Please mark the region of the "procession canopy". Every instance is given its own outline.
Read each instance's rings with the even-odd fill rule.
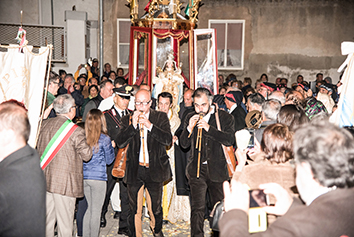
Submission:
[[[201,0],[189,0],[186,8],[182,7],[180,0],[150,0],[144,9],[146,11],[139,17],[137,0],[128,0],[129,4],[131,20],[132,24],[130,34],[129,84],[148,84],[152,90],[156,86],[156,82],[166,82],[165,79],[170,79],[168,85],[179,82],[176,88],[186,86],[192,89],[199,87],[204,87],[210,90],[211,94],[216,94],[218,86],[217,79],[217,60],[216,56],[217,52],[216,45],[215,29],[196,29],[198,20],[199,9],[202,5]],[[168,74],[166,71],[165,63],[173,59],[173,68]],[[157,88],[165,88],[169,87],[166,83]],[[175,96],[180,98],[181,93],[178,91]],[[165,71],[166,74],[159,73]],[[182,84],[180,85],[181,79],[182,77]]]
[[[201,6],[201,0],[189,0],[186,8],[184,9],[180,0],[150,0],[144,8],[145,12],[139,17],[137,0],[128,0],[130,9],[131,24],[130,47],[130,54],[129,83],[138,85],[145,83],[153,87],[153,80],[157,75],[166,60],[169,53],[173,52],[175,64],[181,69],[181,75],[183,76],[185,84],[190,87],[191,82],[193,75],[192,63],[193,59],[193,38],[191,33],[196,26],[199,7]],[[183,9],[184,13],[180,13]]]
[[[190,0],[185,10],[185,17],[181,13],[181,9],[182,3],[178,0],[150,0],[144,9],[145,13],[142,17],[138,18],[138,0],[126,0],[129,2],[130,10],[130,14],[132,26],[145,27],[157,29],[189,30],[194,29],[198,20],[197,18],[200,5],[201,5],[201,0]]]

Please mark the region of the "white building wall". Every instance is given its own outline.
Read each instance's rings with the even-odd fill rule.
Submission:
[[[39,22],[39,15],[38,0],[0,0],[0,22],[3,23],[20,23],[21,21],[21,16],[20,11],[23,10],[23,16],[22,18],[23,24],[38,24]]]
[[[0,0],[0,23],[20,23],[21,20],[20,11],[23,10],[23,24],[29,24],[52,25],[52,2],[53,4],[53,14],[54,20],[53,25],[66,27],[67,42],[66,40],[67,63],[54,63],[53,70],[57,72],[60,69],[64,69],[69,73],[73,73],[76,71],[79,64],[83,64],[87,62],[85,55],[85,44],[86,20],[97,22],[91,26],[90,33],[90,54],[86,57],[98,58],[98,21],[99,15],[98,0]],[[65,11],[69,11],[75,14],[72,8],[74,4],[79,16],[83,11],[86,16],[85,20],[81,19],[68,19],[65,22]],[[27,39],[30,43],[31,43],[31,39]],[[83,68],[81,72],[85,72]]]
[[[80,64],[86,64],[85,53],[85,41],[86,23],[86,19],[87,15],[86,12],[80,12],[66,11],[66,19],[67,41],[67,68],[61,67],[68,72],[74,73],[77,69]],[[60,69],[61,64],[57,65]]]

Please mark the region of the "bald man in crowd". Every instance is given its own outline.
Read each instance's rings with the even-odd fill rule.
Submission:
[[[166,152],[166,146],[170,145],[172,141],[172,136],[169,121],[166,113],[151,109],[151,94],[149,90],[140,89],[135,96],[135,110],[130,120],[129,116],[122,117],[122,126],[115,140],[118,147],[122,148],[129,145],[127,153],[126,171],[124,181],[127,185],[130,208],[130,213],[128,217],[130,236],[142,236],[142,225],[141,220],[143,199],[144,189],[148,209],[151,220],[150,227],[154,236],[163,236],[162,229],[162,224],[163,216],[161,203],[163,182],[171,179],[172,174],[169,162],[169,158]]]
[[[188,110],[193,111],[194,107],[193,106],[193,101],[192,96],[194,91],[191,89],[189,89],[185,91],[183,95],[183,100],[180,104],[179,118],[182,120],[183,117],[185,112],[186,111]]]

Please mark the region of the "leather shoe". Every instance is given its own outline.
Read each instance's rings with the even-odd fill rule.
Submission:
[[[161,230],[159,233],[153,233],[153,236],[156,237],[164,237],[163,233],[162,232]]]
[[[168,220],[164,220],[162,221],[164,225],[166,224],[170,224],[170,221]]]
[[[152,229],[150,225],[150,229],[153,234],[154,237],[164,237],[162,230],[158,233],[155,233],[153,229]]]
[[[122,228],[119,228],[118,230],[118,234],[121,235],[129,236],[130,234],[130,233],[129,229],[126,227]]]
[[[117,211],[115,211],[114,218],[115,219],[119,219],[121,212]]]
[[[105,215],[102,215],[100,221],[100,227],[102,228],[106,227],[106,220]]]

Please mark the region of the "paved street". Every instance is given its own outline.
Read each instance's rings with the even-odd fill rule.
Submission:
[[[177,236],[184,237],[190,236],[190,227],[189,222],[178,222],[174,224],[164,224],[163,226],[163,230],[164,236]],[[113,210],[112,210],[110,205],[109,204],[109,209],[107,215],[106,213],[107,225],[105,228],[101,228],[100,235],[100,237],[105,237],[122,236],[124,235],[119,235],[117,234],[118,230],[118,219],[113,218],[114,214]],[[143,223],[143,236],[153,236],[150,230],[149,225],[149,218],[145,217],[144,216]],[[209,225],[208,221],[205,221],[204,228],[205,236],[209,237],[210,236],[210,232]],[[73,236],[76,236],[76,232],[75,235]]]

